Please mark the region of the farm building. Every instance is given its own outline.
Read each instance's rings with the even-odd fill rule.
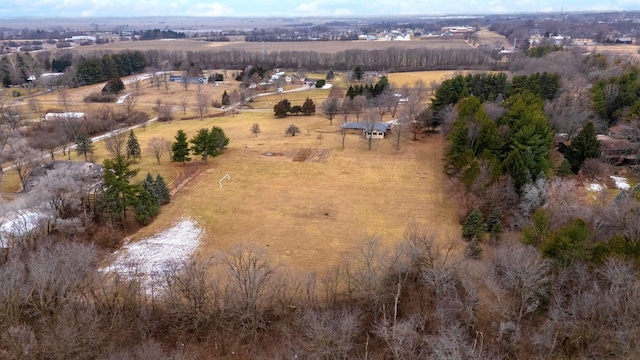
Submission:
[[[363,134],[366,138],[372,137],[374,139],[383,139],[391,127],[391,123],[380,122],[376,122],[372,127],[372,124],[363,122],[351,122],[343,125],[343,129],[352,130],[362,130]]]

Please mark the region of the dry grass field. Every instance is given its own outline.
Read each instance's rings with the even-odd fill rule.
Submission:
[[[585,47],[586,51],[601,52],[601,53],[610,54],[617,56],[629,56],[636,59],[640,60],[640,46],[638,45],[616,44],[618,45],[600,45],[593,47]]]
[[[454,205],[445,192],[441,160],[444,142],[440,136],[426,137],[417,143],[404,139],[400,151],[394,149],[394,139],[376,140],[370,152],[362,135],[352,134],[347,136],[345,150],[341,148],[337,127],[330,127],[327,121],[318,117],[294,117],[275,119],[269,114],[249,113],[202,121],[194,120],[155,125],[145,131],[141,138],[157,133],[167,134],[181,128],[191,135],[200,127],[221,126],[232,141],[224,155],[209,161],[207,166],[201,165],[201,173],[178,193],[154,222],[133,236],[134,240],[150,236],[169,227],[181,217],[194,218],[206,231],[199,251],[200,257],[207,258],[219,251],[246,244],[260,248],[278,259],[281,264],[301,270],[321,271],[339,263],[360,241],[369,236],[380,236],[383,243],[390,248],[401,239],[406,225],[413,221],[442,236],[459,234]],[[294,137],[284,135],[284,129],[292,123],[300,127],[301,133]],[[262,131],[256,138],[248,131],[252,123],[259,123]],[[232,180],[219,187],[218,180],[228,173]],[[184,166],[172,164],[172,168],[178,170]]]
[[[256,52],[264,51],[268,52],[279,51],[314,51],[322,53],[333,53],[351,49],[368,50],[380,50],[392,47],[405,48],[421,48],[426,47],[436,49],[466,49],[470,46],[462,39],[413,40],[408,42],[400,41],[318,41],[292,42],[248,42],[242,41],[220,42],[209,42],[191,39],[174,39],[168,40],[132,41],[117,42],[103,45],[82,46],[73,49],[80,54],[97,51],[148,50],[154,50],[161,49],[169,51],[199,51],[222,50],[242,50]]]
[[[400,150],[395,150],[395,135],[383,140],[374,140],[371,152],[361,134],[348,134],[343,150],[337,120],[332,127],[322,116],[295,116],[279,119],[273,117],[273,105],[281,99],[279,94],[259,98],[239,114],[198,120],[192,107],[183,115],[180,105],[175,107],[176,121],[156,124],[134,130],[143,149],[143,158],[134,165],[142,170],[134,181],[141,180],[147,172],[160,173],[173,188],[195,173],[199,173],[177,193],[155,221],[132,236],[133,241],[149,237],[166,229],[182,218],[195,219],[206,232],[197,253],[205,259],[221,251],[246,243],[263,249],[278,259],[279,263],[300,270],[321,271],[339,263],[364,239],[371,236],[379,236],[383,244],[390,248],[400,241],[407,223],[415,222],[444,239],[449,235],[458,236],[459,230],[455,208],[444,187],[445,178],[441,162],[445,141],[438,135],[425,136],[418,142],[411,141],[409,132],[403,137]],[[224,154],[205,164],[197,157],[186,165],[171,163],[166,155],[158,165],[147,147],[150,137],[164,137],[173,142],[177,129],[183,129],[190,138],[199,128],[222,127],[230,139],[230,145]],[[157,98],[177,104],[185,97],[194,104],[197,87],[192,85],[187,91],[179,84],[170,84],[169,91],[145,85],[141,89],[137,107],[148,112]],[[454,72],[425,72],[417,73],[391,74],[392,82],[412,82],[418,78],[436,81],[451,76]],[[326,97],[329,90],[313,90],[283,94],[294,104],[300,104],[309,96],[318,106]],[[101,84],[72,90],[70,111],[82,111],[91,106],[81,102],[86,93],[100,89]],[[219,97],[224,90],[231,91],[238,85],[233,82],[222,86],[205,86],[200,90],[209,92],[212,97]],[[102,162],[108,155],[103,142],[97,142],[93,161]],[[5,175],[0,190],[7,192],[13,191],[14,176],[10,172]],[[58,108],[56,94],[42,97],[45,107]],[[284,135],[289,124],[296,124],[302,131],[294,137]],[[249,130],[254,122],[260,124],[261,132],[256,138]],[[228,173],[232,180],[219,186],[217,181]],[[83,160],[74,153],[72,159]]]

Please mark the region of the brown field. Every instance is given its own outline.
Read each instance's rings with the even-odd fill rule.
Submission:
[[[425,47],[437,49],[441,48],[452,49],[466,49],[470,47],[463,39],[432,40],[394,41],[316,41],[294,42],[248,42],[242,41],[220,42],[211,42],[189,39],[131,41],[117,42],[108,44],[77,47],[73,49],[81,54],[89,52],[107,50],[111,51],[134,50],[155,50],[160,49],[170,51],[193,51],[226,50],[232,49],[259,52],[264,51],[268,52],[288,50],[293,51],[314,51],[324,53],[333,53],[350,49],[369,50],[383,50],[391,47],[406,48],[421,48]]]
[[[514,46],[504,36],[498,33],[489,30],[485,28],[481,28],[479,31],[474,34],[476,37],[476,46],[488,46],[494,49],[507,48],[511,48]]]
[[[585,51],[599,52],[609,54],[620,56],[630,56],[637,59],[640,59],[640,45],[616,44],[618,45],[601,45],[585,47]]]
[[[141,239],[168,228],[180,217],[194,218],[207,231],[198,253],[204,258],[240,244],[249,244],[265,250],[284,265],[311,271],[319,271],[336,264],[360,241],[369,236],[380,236],[384,245],[391,247],[400,240],[406,225],[413,221],[440,235],[457,235],[459,230],[454,206],[445,192],[441,160],[444,142],[440,136],[426,137],[417,143],[404,139],[400,151],[394,149],[393,138],[375,141],[370,152],[362,135],[348,134],[345,150],[341,149],[337,127],[316,116],[275,119],[268,113],[248,113],[239,115],[202,121],[195,120],[154,125],[138,137],[142,138],[158,132],[167,137],[181,127],[191,136],[199,127],[221,126],[232,141],[224,155],[209,161],[208,166],[200,165],[201,173],[178,193],[154,222],[134,235],[132,239]],[[301,133],[294,137],[284,136],[284,129],[292,123],[300,127]],[[249,133],[251,123],[260,123],[262,132],[257,138]],[[228,173],[232,180],[219,187],[218,180]],[[173,165],[176,171],[184,166]]]
[[[278,94],[259,98],[239,115],[158,123],[135,131],[143,151],[143,158],[134,165],[141,169],[136,181],[148,173],[160,173],[173,188],[191,174],[200,173],[178,192],[155,221],[132,236],[133,241],[147,237],[168,228],[181,217],[194,218],[205,230],[206,234],[199,249],[200,257],[207,258],[219,251],[232,248],[239,244],[248,244],[264,249],[284,265],[303,270],[320,271],[338,263],[362,240],[370,236],[379,236],[384,244],[390,248],[400,240],[407,223],[415,222],[444,238],[449,235],[457,236],[459,231],[455,208],[444,188],[445,177],[442,171],[443,138],[435,135],[423,137],[419,142],[412,142],[408,133],[403,137],[400,150],[395,150],[395,139],[374,140],[371,152],[361,134],[349,134],[346,139],[346,149],[342,149],[337,121],[331,127],[327,120],[319,116],[299,116],[277,119],[273,117],[273,104],[281,99]],[[157,135],[173,141],[177,129],[183,129],[191,137],[199,128],[221,126],[230,138],[230,146],[222,156],[210,160],[206,166],[198,157],[185,166],[169,162],[166,155],[159,166],[147,149],[148,140]],[[176,104],[185,96],[192,102],[198,87],[192,85],[186,92],[180,84],[171,84],[168,91],[145,85],[138,101],[138,108],[148,111],[158,97]],[[301,104],[306,97],[311,97],[317,105],[327,97],[328,90],[314,90],[284,94],[293,104]],[[99,89],[101,84],[73,90],[70,111],[83,111],[92,106],[80,101],[87,93]],[[452,76],[454,72],[401,73],[403,80],[422,78],[426,80]],[[238,85],[233,82],[222,86],[204,86],[201,90],[219,97],[224,90],[231,91]],[[103,143],[97,142],[93,161],[101,162],[108,156]],[[1,189],[13,192],[14,176],[10,171],[4,178]],[[294,123],[302,130],[296,137],[284,136],[285,128]],[[184,116],[180,107],[175,108],[176,119],[193,118],[196,114],[192,107]],[[42,97],[50,108],[59,107],[55,94]],[[254,122],[260,124],[261,132],[257,138],[248,131]],[[232,180],[219,187],[218,180],[228,173]],[[74,152],[72,159],[81,160]]]

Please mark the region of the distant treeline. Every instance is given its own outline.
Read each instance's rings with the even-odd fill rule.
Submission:
[[[145,40],[168,39],[173,39],[184,38],[186,37],[185,33],[180,32],[176,32],[172,30],[166,30],[155,29],[151,30],[146,30],[139,33],[138,40]]]
[[[180,67],[183,62],[196,63],[202,68],[227,68],[232,69],[243,68],[249,65],[258,65],[270,68],[284,68],[316,70],[332,69],[341,71],[350,70],[357,66],[361,66],[367,70],[406,71],[427,70],[478,69],[495,69],[499,67],[499,63],[489,53],[476,49],[438,49],[418,48],[412,49],[391,48],[382,50],[347,50],[334,53],[321,53],[313,51],[276,51],[267,53],[238,50],[210,51],[179,51],[149,50],[144,53],[150,66],[160,69],[166,60],[176,69]]]
[[[205,69],[242,69],[250,65],[268,68],[285,68],[292,69],[350,71],[359,66],[365,70],[404,71],[473,69],[480,70],[501,70],[504,65],[495,59],[493,53],[475,49],[436,49],[424,48],[406,49],[394,47],[382,50],[347,50],[334,53],[321,53],[314,51],[298,51],[288,50],[265,53],[240,50],[204,51],[182,51],[152,50],[114,53],[99,51],[81,56],[72,52],[67,52],[56,57],[44,52],[35,57],[28,53],[14,55],[15,61],[11,61],[6,56],[0,60],[0,78],[6,86],[24,84],[29,75],[38,74],[44,71],[67,71],[75,69],[68,86],[91,84],[109,80],[110,78],[124,76],[145,71],[148,66],[153,70],[178,70],[186,68]]]

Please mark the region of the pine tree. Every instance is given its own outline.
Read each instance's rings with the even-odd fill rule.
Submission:
[[[155,190],[153,191],[160,200],[160,204],[164,205],[170,202],[170,193],[169,188],[162,176],[159,174],[157,174],[155,179],[154,186]]]
[[[600,143],[596,136],[595,128],[592,122],[588,122],[572,141],[567,150],[566,157],[571,167],[571,170],[577,174],[584,161],[589,158],[596,158],[600,156]]]
[[[484,222],[482,214],[477,206],[468,216],[465,221],[462,227],[462,235],[463,239],[468,242],[475,238],[481,240],[486,230],[486,225]]]
[[[76,141],[76,149],[78,156],[83,155],[86,163],[87,159],[87,154],[94,154],[95,146],[92,141],[90,137],[83,133],[82,133],[77,136]]]
[[[187,141],[187,137],[186,133],[182,130],[178,130],[177,134],[175,137],[176,141],[172,145],[172,160],[176,162],[181,162],[184,164],[190,160],[191,162],[189,145]]]
[[[308,116],[315,113],[315,106],[314,102],[310,98],[306,98],[306,99],[302,106],[302,111],[303,115]]]
[[[160,199],[155,192],[156,188],[155,186],[155,182],[153,176],[148,172],[145,178],[141,183],[141,187],[150,193],[154,198],[159,205],[160,203]]]
[[[141,159],[141,148],[136,136],[132,129],[129,134],[129,137],[127,143],[127,158],[131,159],[135,162],[136,159]]]
[[[103,185],[104,191],[101,198],[101,212],[114,220],[124,219],[126,216],[126,208],[134,203],[136,190],[136,186],[130,184],[130,178],[137,174],[138,169],[131,169],[129,160],[120,155],[112,159],[106,159],[104,162],[104,183]]]
[[[148,225],[151,220],[158,214],[160,205],[149,191],[143,187],[139,187],[137,195],[134,202],[135,202],[134,208],[135,210],[135,217],[138,222],[144,225]]]
[[[191,149],[194,155],[201,156],[203,161],[204,160],[206,164],[209,156],[213,154],[212,153],[213,149],[212,138],[210,134],[209,129],[202,128],[188,141],[192,144]]]
[[[487,228],[489,232],[491,240],[499,240],[503,231],[502,222],[502,213],[499,208],[496,208],[489,216],[487,219]]]
[[[229,95],[226,90],[225,90],[222,96],[222,100],[221,101],[222,105],[227,106],[231,104],[230,96]]]

